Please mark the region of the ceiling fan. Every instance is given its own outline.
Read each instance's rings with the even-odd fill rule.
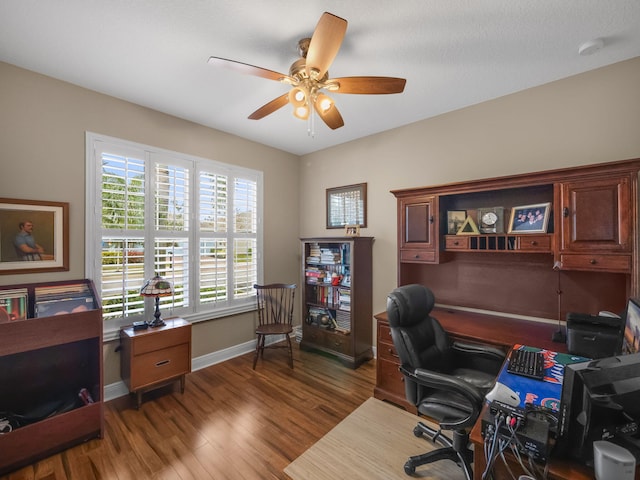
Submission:
[[[326,11],[321,17],[311,37],[302,39],[298,42],[298,50],[301,57],[292,64],[288,75],[259,67],[219,57],[210,57],[208,63],[240,72],[292,85],[290,91],[267,103],[251,114],[248,118],[254,120],[261,119],[289,103],[293,106],[295,116],[303,120],[309,118],[312,107],[329,128],[336,129],[344,125],[343,119],[332,98],[322,91],[346,94],[390,94],[403,92],[406,80],[402,78],[371,76],[360,76],[336,78],[329,78],[328,69],[340,49],[347,27],[347,21]]]

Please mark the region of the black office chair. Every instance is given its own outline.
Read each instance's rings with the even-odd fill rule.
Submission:
[[[499,349],[481,345],[452,342],[438,321],[430,315],[435,301],[433,293],[423,285],[412,284],[397,288],[388,295],[386,308],[393,342],[401,363],[400,369],[405,378],[405,392],[407,400],[417,407],[418,413],[439,423],[440,429],[436,430],[419,421],[413,432],[416,437],[426,435],[445,447],[419,455],[410,457],[404,466],[405,473],[412,476],[418,466],[444,459],[452,460],[462,468],[468,480],[473,480],[472,462],[473,454],[469,447],[469,433],[479,416],[486,394],[492,387],[506,355]],[[440,430],[452,430],[452,438],[443,435]]]

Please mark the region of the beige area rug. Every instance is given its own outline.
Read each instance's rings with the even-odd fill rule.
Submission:
[[[453,462],[446,460],[419,467],[413,477],[405,475],[403,466],[409,456],[423,453],[439,445],[433,443],[429,440],[415,437],[413,433],[418,417],[392,405],[370,397],[346,418],[300,456],[285,468],[284,472],[293,480],[325,480],[350,479],[409,480],[413,478],[442,479],[451,480],[465,478],[462,470]]]

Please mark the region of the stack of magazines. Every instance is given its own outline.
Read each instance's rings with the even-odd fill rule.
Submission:
[[[42,317],[65,314],[87,311],[95,308],[95,300],[92,292],[88,284],[84,283],[56,285],[36,287],[35,292],[35,317]]]

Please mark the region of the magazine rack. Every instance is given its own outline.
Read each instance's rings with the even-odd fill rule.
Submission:
[[[4,286],[0,287],[0,308],[6,311],[6,305],[19,306],[22,300],[6,300],[13,295],[21,296],[26,290],[26,313],[14,309],[11,316],[4,314],[0,319],[0,383],[2,390],[0,397],[0,417],[28,418],[30,422],[18,427],[0,419],[0,426],[5,433],[0,434],[0,475],[75,444],[103,435],[104,425],[102,349],[102,308],[93,283],[89,280],[68,281]],[[32,421],[42,411],[53,414],[44,419]]]

